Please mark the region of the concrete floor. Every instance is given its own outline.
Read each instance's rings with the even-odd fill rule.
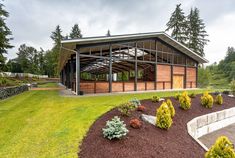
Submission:
[[[232,143],[235,144],[235,124],[231,124],[233,125],[230,125],[226,127],[216,131],[203,136],[198,139],[207,147],[210,148],[215,142],[218,137],[223,136],[227,136]]]

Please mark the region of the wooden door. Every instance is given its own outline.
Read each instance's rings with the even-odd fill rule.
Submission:
[[[184,76],[182,75],[173,75],[173,89],[183,89],[184,87]]]

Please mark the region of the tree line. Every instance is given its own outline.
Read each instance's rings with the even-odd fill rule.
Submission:
[[[179,42],[183,44],[202,57],[205,56],[204,50],[204,46],[210,41],[206,38],[208,35],[205,29],[205,24],[201,18],[200,19],[199,9],[195,7],[196,8],[191,8],[190,13],[186,16],[182,9],[181,8],[181,4],[177,4],[175,9],[170,18],[170,19],[166,25],[167,27],[166,31],[171,31],[171,36]]]

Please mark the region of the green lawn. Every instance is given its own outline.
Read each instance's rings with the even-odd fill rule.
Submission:
[[[78,147],[89,128],[96,119],[104,113],[121,103],[127,101],[135,96],[139,99],[149,98],[156,94],[160,96],[170,96],[174,95],[174,92],[165,92],[137,94],[124,94],[109,96],[100,96],[90,97],[86,96],[82,97],[60,97],[58,91],[29,91],[2,101],[0,101],[0,157],[19,158],[38,158],[65,157],[63,158],[77,157]],[[197,93],[201,93],[203,91],[198,89]]]
[[[48,82],[50,83],[39,84],[38,87],[43,88],[49,88],[58,87],[58,83],[54,82]]]

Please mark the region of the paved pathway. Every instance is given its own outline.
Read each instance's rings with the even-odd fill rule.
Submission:
[[[198,139],[209,148],[213,145],[218,137],[223,136],[227,136],[232,143],[235,144],[235,124],[231,124],[233,125],[230,125],[226,127],[216,131],[203,136]]]

